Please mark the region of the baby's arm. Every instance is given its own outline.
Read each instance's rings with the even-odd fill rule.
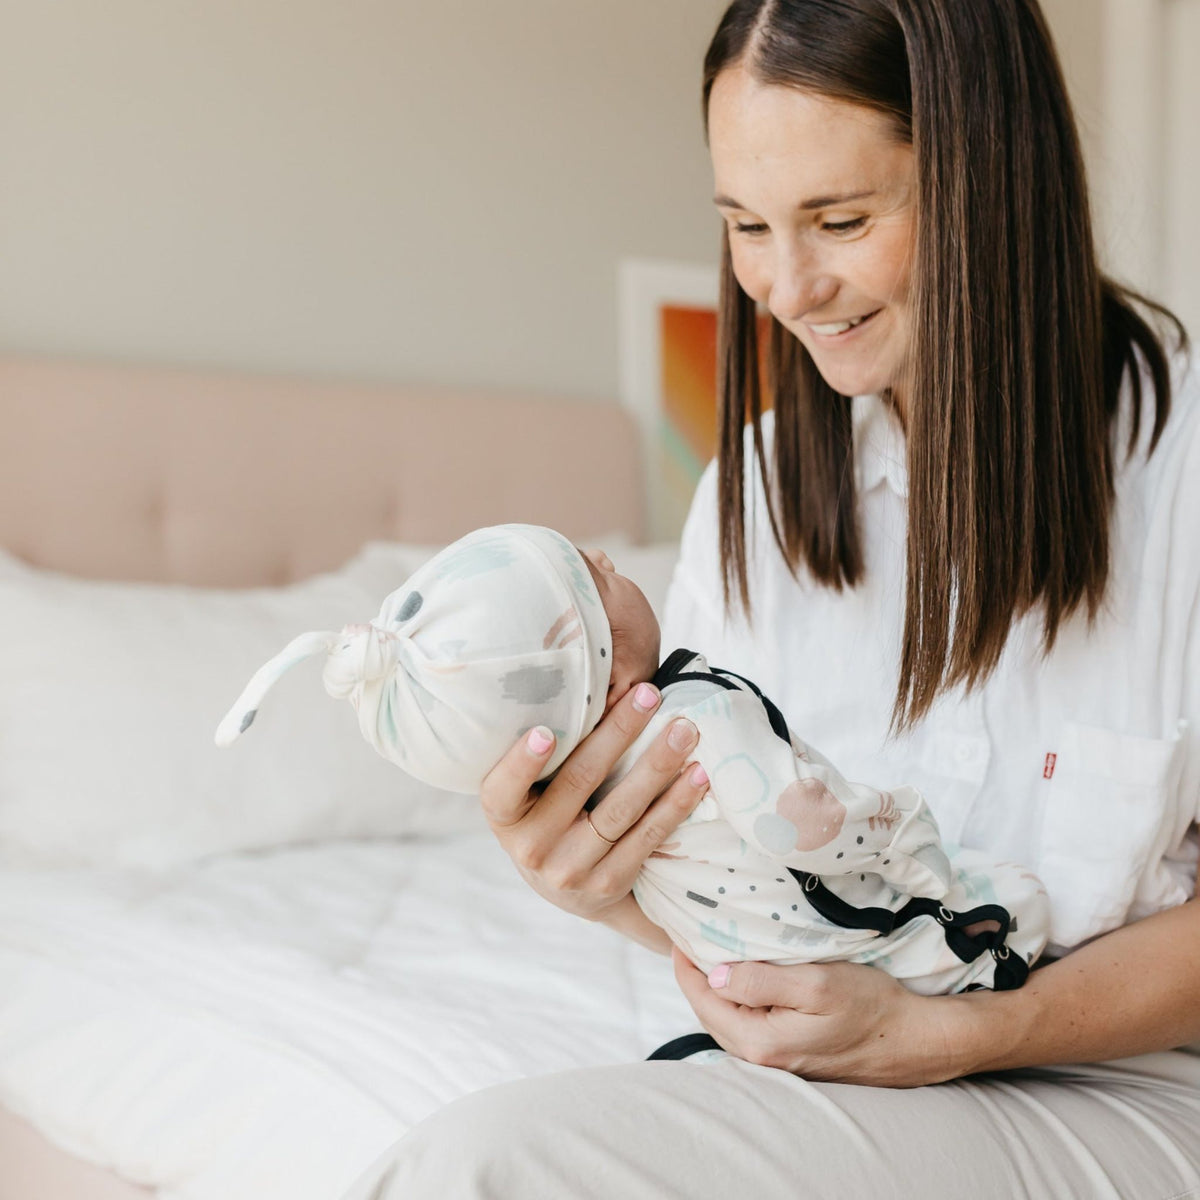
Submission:
[[[686,713],[698,726],[701,738],[694,754],[709,776],[711,795],[720,813],[746,842],[791,868],[813,874],[833,876],[860,872],[875,873],[906,894],[942,899],[949,887],[950,865],[941,846],[939,830],[920,793],[906,786],[887,793],[846,780],[834,767],[795,737],[789,745],[774,732],[758,697],[744,691],[724,691],[689,707]]]

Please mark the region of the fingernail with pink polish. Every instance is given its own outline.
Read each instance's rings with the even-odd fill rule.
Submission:
[[[552,733],[545,727],[540,726],[532,728],[527,737],[527,747],[532,754],[539,757],[545,754],[553,744],[554,740]]]
[[[643,682],[636,687],[634,698],[634,707],[641,712],[649,712],[659,703],[659,695],[653,687]]]
[[[727,963],[717,965],[708,975],[707,979],[710,987],[714,989],[718,989],[726,987],[729,981],[731,973],[731,965]]]
[[[708,784],[709,778],[705,770],[699,763],[695,763],[692,768],[690,775],[690,780],[693,785],[697,787],[702,787]]]

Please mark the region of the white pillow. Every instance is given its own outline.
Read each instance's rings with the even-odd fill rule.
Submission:
[[[62,865],[107,864],[162,869],[206,855],[333,838],[441,834],[482,825],[477,801],[420,784],[373,752],[358,733],[353,710],[324,693],[317,661],[297,668],[276,690],[250,733],[227,751],[213,745],[215,726],[255,669],[298,633],[371,618],[384,598],[433,552],[433,548],[396,546],[386,560],[362,554],[337,571],[286,587],[234,590],[90,581],[33,568],[5,555],[0,564],[0,856],[8,861]]]

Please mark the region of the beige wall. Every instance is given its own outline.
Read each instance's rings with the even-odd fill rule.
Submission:
[[[0,343],[11,349],[522,388],[608,398],[617,395],[616,263],[629,254],[714,263],[718,233],[698,104],[699,66],[723,0],[159,0],[0,0],[0,265]]]
[[[611,398],[618,392],[616,265],[626,255],[712,264],[717,232],[697,103],[700,57],[725,0],[44,0],[0,0],[0,348],[512,388]],[[1043,0],[1075,99],[1096,194],[1101,245],[1123,275],[1152,288],[1159,218],[1132,184],[1147,173],[1129,168],[1154,121],[1111,135],[1128,104],[1114,104],[1110,79],[1123,47],[1105,45],[1103,11],[1124,13],[1135,0]],[[1194,169],[1175,206],[1192,225]],[[1193,121],[1177,125],[1173,143],[1197,136]]]
[[[1131,170],[1126,146],[1117,144],[1121,140],[1112,127],[1111,99],[1106,80],[1107,55],[1112,33],[1106,26],[1105,0],[1041,0],[1042,7],[1050,24],[1062,62],[1081,134],[1093,201],[1093,212],[1098,249],[1105,269],[1125,277],[1131,273],[1125,268],[1138,254],[1129,243],[1137,206],[1123,185]],[[1150,280],[1143,274],[1137,282],[1150,287]]]
[[[1099,169],[1098,161],[1101,156],[1105,118],[1103,74],[1103,23],[1099,15],[1100,0],[1041,0],[1041,5],[1052,31],[1068,84],[1087,158],[1093,174]]]
[[[1200,55],[1200,0],[1172,0],[1165,14],[1165,77],[1170,81],[1166,97],[1163,146],[1164,156],[1164,200],[1162,208],[1162,236],[1163,296],[1187,325],[1196,345],[1200,349],[1200,225],[1195,218],[1200,207],[1200,74],[1197,70],[1197,59]]]

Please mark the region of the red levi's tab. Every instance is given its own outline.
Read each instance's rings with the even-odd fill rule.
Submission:
[[[1057,757],[1055,753],[1047,753],[1045,757],[1043,773],[1043,778],[1047,780],[1052,778],[1054,771]]]

